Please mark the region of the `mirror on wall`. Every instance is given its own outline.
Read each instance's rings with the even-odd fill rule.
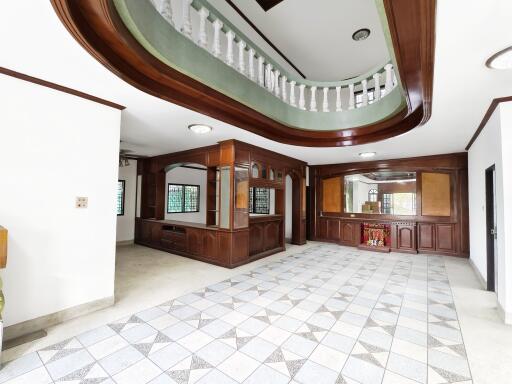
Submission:
[[[344,177],[344,212],[349,213],[376,214],[403,215],[416,215],[416,172],[400,171],[376,171],[367,173],[348,175]]]

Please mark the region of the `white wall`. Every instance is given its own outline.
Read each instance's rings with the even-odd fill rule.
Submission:
[[[286,184],[285,215],[285,239],[292,239],[292,222],[293,214],[292,208],[293,196],[293,182],[291,176],[287,175],[285,180]]]
[[[137,182],[137,160],[129,160],[130,165],[128,166],[119,167],[119,173],[118,180],[125,180],[125,192],[124,211],[124,215],[117,216],[116,239],[117,242],[130,241],[134,240],[135,212],[136,204]]]
[[[206,200],[207,178],[207,174],[206,170],[200,170],[182,167],[178,167],[171,170],[166,173],[166,184],[165,201],[167,204],[168,186],[169,183],[200,185],[200,211],[196,213],[167,213],[167,206],[165,206],[165,218],[168,220],[175,220],[189,222],[201,223],[206,224]]]
[[[53,313],[82,304],[110,297],[114,294],[116,211],[116,199],[121,111],[94,102],[0,74],[0,169],[0,223],[9,230],[8,262],[6,269],[1,272],[6,300],[4,318],[7,326]],[[88,209],[75,209],[76,196],[88,196]]]
[[[512,128],[512,103],[502,104],[495,111],[471,148],[468,155],[470,238],[470,257],[483,278],[487,280],[486,219],[485,170],[494,164],[496,169],[496,186],[498,255],[496,266],[498,274],[497,288],[498,294],[498,301],[505,312],[512,313],[512,275],[510,255],[512,251],[512,175],[512,157],[510,150],[512,143],[512,136],[510,132]]]

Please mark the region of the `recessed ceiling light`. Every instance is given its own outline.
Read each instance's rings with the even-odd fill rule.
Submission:
[[[212,127],[202,124],[192,124],[187,127],[191,130],[191,131],[197,134],[204,134],[208,133],[212,131]]]
[[[375,156],[376,154],[376,152],[361,152],[363,153],[359,153],[359,156],[363,158],[370,158]]]
[[[486,66],[493,69],[512,69],[512,47],[509,47],[491,56],[486,62]]]
[[[352,38],[355,41],[362,41],[368,38],[371,32],[370,31],[368,28],[363,28],[358,30],[353,33]]]

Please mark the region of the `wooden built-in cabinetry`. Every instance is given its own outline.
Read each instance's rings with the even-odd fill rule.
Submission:
[[[349,246],[359,246],[362,242],[362,223],[372,223],[383,224],[390,227],[390,240],[389,249],[393,251],[412,253],[428,253],[467,257],[469,253],[469,234],[467,160],[467,153],[452,154],[403,159],[341,164],[320,165],[310,167],[310,204],[312,208],[310,224],[310,231],[314,240],[327,241]],[[395,216],[388,214],[354,213],[345,212],[343,179],[347,175],[362,174],[376,171],[413,171],[416,175],[416,214],[409,216]]]
[[[285,179],[288,174],[292,179],[292,244],[302,244],[306,243],[306,163],[286,156],[234,140],[222,141],[217,145],[138,160],[138,173],[141,177],[140,216],[136,218],[135,242],[150,247],[231,268],[285,249],[284,240],[285,227],[284,223],[286,187]],[[206,180],[206,208],[204,224],[165,220],[165,184],[166,170],[186,164],[197,164],[204,167]],[[275,214],[256,216],[249,216],[249,187],[271,188],[275,190]]]

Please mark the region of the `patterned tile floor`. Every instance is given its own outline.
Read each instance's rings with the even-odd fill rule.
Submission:
[[[125,384],[140,383],[163,384],[282,384],[335,384],[472,383],[464,345],[450,287],[442,257],[371,253],[329,244],[321,244],[229,279],[24,356],[5,365],[0,372],[0,383],[19,384],[73,383],[88,384]]]

